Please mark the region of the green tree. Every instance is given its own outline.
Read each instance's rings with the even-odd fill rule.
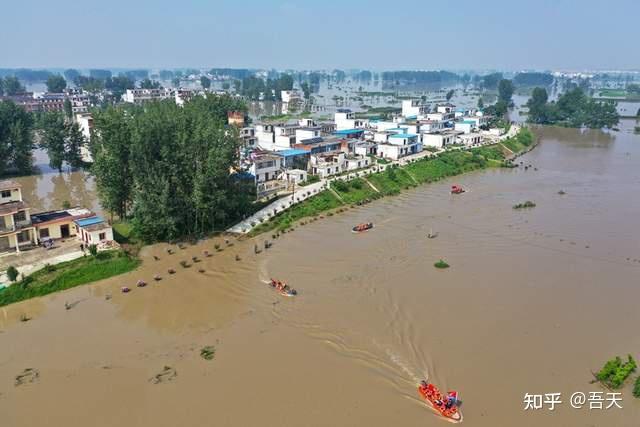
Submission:
[[[242,86],[242,82],[239,80],[234,80],[233,85],[234,83],[234,88],[236,93],[240,93],[241,88]]]
[[[225,81],[225,82],[222,83],[222,89],[225,90],[225,91],[230,89],[230,83]]]
[[[41,142],[41,147],[46,150],[49,158],[49,164],[51,168],[56,169],[61,173],[62,171],[62,166],[65,159],[65,144],[66,132],[64,118],[59,112],[46,112],[42,119],[42,128],[43,136]]]
[[[81,149],[86,143],[84,136],[82,133],[78,124],[70,121],[65,126],[66,135],[65,144],[64,160],[73,168],[78,168],[84,165],[83,164],[81,153]]]
[[[141,81],[139,85],[141,89],[159,89],[161,86],[160,82],[152,80],[148,79],[150,78],[145,78],[145,79]]]
[[[182,80],[178,77],[174,77],[172,80],[172,83],[175,88],[176,88],[180,87],[181,81]]]
[[[59,93],[63,92],[67,85],[66,81],[63,76],[58,74],[56,75],[52,75],[48,78],[46,83],[47,87],[47,91],[51,93]]]
[[[301,90],[303,91],[304,99],[308,100],[310,97],[311,90],[309,85],[307,81],[301,83]]]
[[[205,89],[209,89],[211,85],[211,81],[208,77],[203,75],[203,76],[200,77],[200,81],[203,88]]]
[[[478,98],[477,107],[480,111],[481,110],[484,108],[484,102],[482,96],[480,96]]]
[[[21,174],[29,174],[32,170],[32,160],[33,140],[32,136],[33,122],[33,116],[11,101],[0,101],[0,177],[11,169]]]
[[[508,107],[512,102],[512,96],[514,92],[514,86],[512,81],[505,79],[501,79],[498,85],[498,99],[504,102]]]
[[[231,97],[210,95],[206,98],[197,96],[180,107],[171,100],[148,104],[140,108],[126,109],[122,107],[113,107],[96,115],[95,128],[97,137],[91,140],[94,164],[91,170],[94,172],[103,207],[130,215],[135,233],[147,241],[174,239],[221,229],[250,211],[253,185],[244,183],[228,172],[237,166],[241,141],[235,130],[226,127],[227,112],[232,111],[246,111],[246,105]],[[126,166],[126,171],[119,169]]]
[[[73,107],[70,99],[69,98],[65,98],[64,105],[64,110],[65,116],[69,119],[71,119],[73,116]]]
[[[2,78],[0,78],[0,96],[3,96],[4,94],[4,79]]]
[[[550,118],[549,115],[549,109],[547,105],[548,97],[546,89],[539,87],[533,89],[531,98],[527,102],[527,106],[529,110],[528,115],[528,120],[533,123],[543,124],[548,122]]]
[[[94,118],[94,125],[95,131],[92,135],[90,146],[91,153],[94,161],[91,170],[96,179],[96,185],[102,207],[106,210],[116,214],[122,219],[126,218],[131,200],[133,185],[132,174],[129,161],[134,115],[138,113],[138,108],[110,107],[103,111],[97,112]]]
[[[446,100],[449,101],[451,100],[455,92],[452,88],[451,90],[448,91],[446,95]]]
[[[74,82],[80,75],[80,72],[75,69],[66,69],[63,74],[66,80],[70,82]]]
[[[9,96],[11,96],[26,92],[25,88],[20,82],[17,77],[13,76],[7,76],[4,80],[4,93]]]

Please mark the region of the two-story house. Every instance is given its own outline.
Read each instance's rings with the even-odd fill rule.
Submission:
[[[20,252],[21,247],[34,245],[38,242],[35,228],[32,224],[30,216],[30,208],[22,201],[21,185],[11,180],[0,181],[0,253],[10,251]]]

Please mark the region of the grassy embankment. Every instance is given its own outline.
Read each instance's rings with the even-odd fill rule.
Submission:
[[[134,270],[139,264],[139,260],[131,257],[121,251],[105,251],[93,256],[88,255],[84,257],[55,265],[51,265],[39,270],[6,288],[0,292],[0,306],[6,305],[31,298],[45,295],[77,286],[104,279]]]
[[[359,177],[348,182],[333,182],[330,190],[325,190],[310,198],[284,211],[262,220],[248,235],[255,236],[271,230],[286,231],[291,229],[294,223],[307,218],[311,221],[318,219],[325,212],[329,217],[335,210],[339,211],[346,210],[350,206],[367,203],[380,197],[397,194],[404,190],[421,184],[433,182],[470,171],[492,167],[506,166],[506,153],[500,145],[493,145],[467,150],[460,150],[445,152],[436,156],[422,158],[402,167],[395,166],[388,168],[383,172],[366,174],[360,171]],[[502,143],[515,153],[519,152],[529,147],[534,140],[530,130],[524,129],[514,138],[508,140]],[[300,221],[303,226],[307,221]]]

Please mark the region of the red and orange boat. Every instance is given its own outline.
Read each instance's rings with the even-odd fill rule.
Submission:
[[[458,422],[462,421],[462,416],[458,408],[461,402],[458,399],[458,393],[455,391],[449,391],[446,396],[443,396],[439,389],[434,385],[423,380],[418,387],[419,394],[439,413],[444,417],[453,421]]]
[[[461,194],[465,192],[466,190],[462,187],[458,185],[453,185],[451,188],[451,194]]]
[[[293,297],[297,295],[297,291],[288,286],[287,284],[281,281],[273,279],[271,279],[269,283],[270,286],[283,296],[289,297]]]

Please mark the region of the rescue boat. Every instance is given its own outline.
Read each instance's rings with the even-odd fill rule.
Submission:
[[[446,396],[443,396],[439,389],[434,385],[423,380],[418,387],[419,394],[439,413],[444,417],[453,421],[459,422],[462,421],[462,416],[459,410],[459,406],[461,403],[458,398],[458,393],[455,391],[449,391]]]
[[[359,224],[355,226],[352,228],[352,232],[357,233],[365,232],[373,228],[374,226],[372,222],[368,222],[370,223],[365,223]]]
[[[285,283],[281,281],[278,281],[274,279],[270,279],[269,285],[273,288],[280,294],[283,296],[289,297],[293,297],[297,295],[297,291],[296,290],[291,288]]]
[[[451,188],[451,194],[461,194],[465,192],[466,190],[460,186],[458,185],[453,185]]]

